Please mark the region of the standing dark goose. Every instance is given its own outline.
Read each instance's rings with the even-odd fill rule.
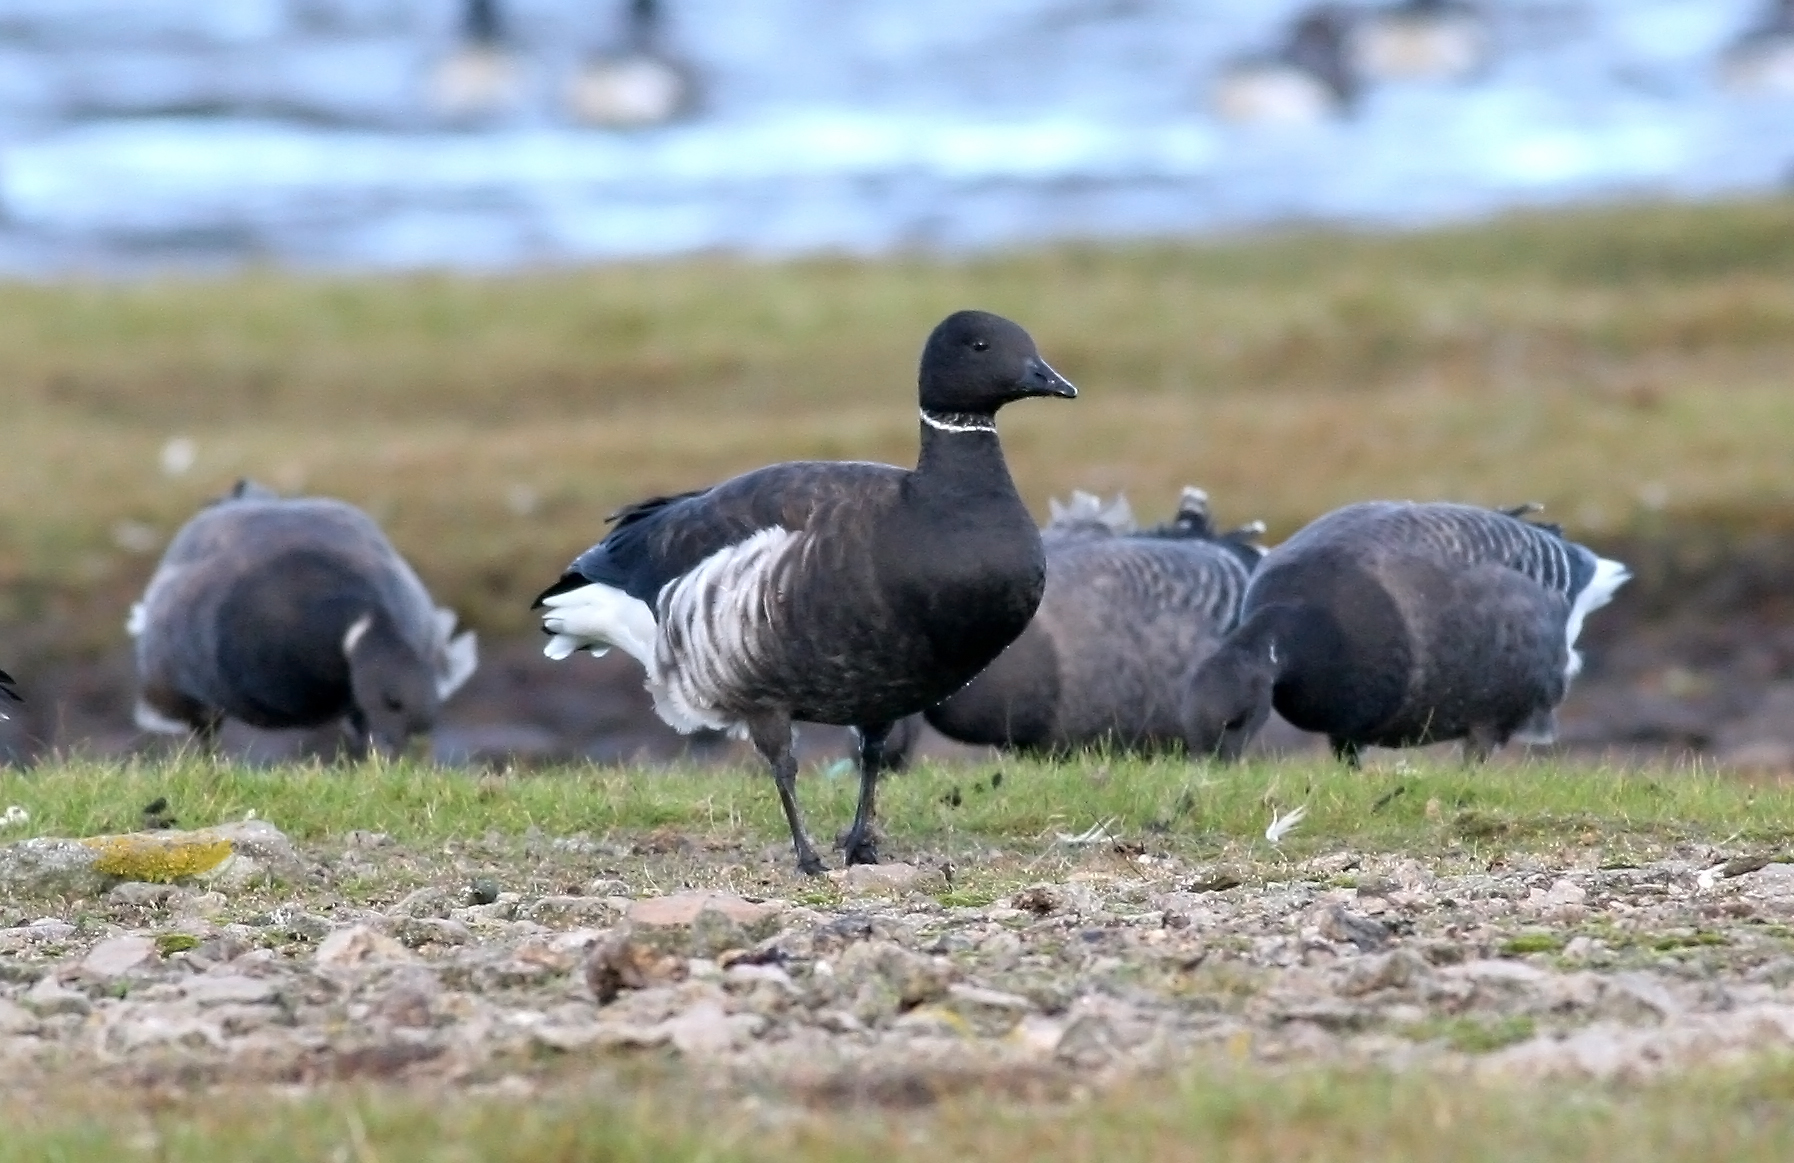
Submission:
[[[1186,692],[1198,667],[1234,625],[1250,575],[1264,551],[1250,541],[1262,525],[1221,534],[1212,523],[1205,492],[1186,487],[1175,519],[1145,532],[1134,528],[1123,499],[1105,507],[1090,494],[1075,494],[1069,506],[1053,505],[1054,518],[1043,531],[1048,583],[1038,611],[1023,634],[967,686],[924,713],[927,721],[949,739],[1034,752],[1060,753],[1095,744],[1148,753],[1183,749],[1188,735]]]
[[[804,829],[795,793],[792,720],[853,726],[859,738],[860,798],[844,847],[847,863],[875,863],[875,788],[891,726],[962,687],[1023,630],[1041,599],[1045,570],[1040,537],[1011,480],[996,433],[994,413],[1010,401],[1037,396],[1074,397],[1075,389],[1040,358],[1028,333],[1012,322],[984,312],[961,311],[945,319],[928,338],[920,363],[921,449],[915,470],[862,462],[792,462],[758,469],[708,489],[640,502],[617,513],[614,529],[539,597],[550,658],[618,646],[642,663],[658,715],[678,730],[724,729],[749,738],[771,767],[802,872],[814,874],[824,867]]]
[[[1555,714],[1582,662],[1574,647],[1586,615],[1606,604],[1630,575],[1625,567],[1563,537],[1560,529],[1519,520],[1525,510],[1496,511],[1458,504],[1371,502],[1348,506],[1322,517],[1267,554],[1249,586],[1238,627],[1200,670],[1190,693],[1199,728],[1191,738],[1193,752],[1236,752],[1262,725],[1272,706],[1297,728],[1327,734],[1337,755],[1355,765],[1364,746],[1406,747],[1462,739],[1468,760],[1479,761],[1511,739],[1547,743],[1555,736]]]
[[[326,498],[284,498],[244,481],[231,495],[197,513],[174,537],[127,626],[135,642],[140,691],[136,720],[143,729],[166,733],[196,732],[209,748],[226,716],[269,729],[316,727],[342,719],[354,751],[364,752],[371,741],[397,749],[412,735],[431,730],[441,703],[471,675],[478,662],[473,632],[452,636],[455,614],[435,606],[418,577],[368,516],[349,504]]]

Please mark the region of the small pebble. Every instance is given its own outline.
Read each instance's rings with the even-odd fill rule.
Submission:
[[[497,882],[491,878],[481,877],[474,879],[471,883],[469,893],[470,902],[475,905],[487,905],[496,902],[500,893],[500,888]]]

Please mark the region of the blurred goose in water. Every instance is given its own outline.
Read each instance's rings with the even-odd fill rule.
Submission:
[[[1226,120],[1243,123],[1301,124],[1321,121],[1350,111],[1361,87],[1348,52],[1354,20],[1352,12],[1341,6],[1323,3],[1300,14],[1282,47],[1272,54],[1243,58],[1225,67],[1215,86],[1213,101],[1217,114]]]
[[[1741,92],[1794,95],[1794,0],[1771,0],[1770,7],[1758,24],[1740,37],[1723,55],[1720,65],[1721,79],[1728,87]]]
[[[429,95],[434,111],[453,120],[467,120],[504,112],[515,107],[521,95],[522,69],[514,51],[508,46],[499,10],[499,0],[466,0],[460,42],[451,54],[438,63],[429,80]]]
[[[1587,614],[1603,606],[1630,576],[1626,568],[1566,539],[1559,528],[1521,520],[1532,507],[1498,511],[1457,504],[1369,502],[1338,509],[1311,523],[1265,556],[1247,589],[1238,626],[1199,670],[1192,688],[1193,753],[1237,754],[1274,708],[1295,727],[1328,735],[1336,755],[1355,765],[1364,746],[1404,747],[1464,739],[1467,758],[1478,761],[1509,741],[1550,742],[1555,735],[1555,713],[1582,661],[1574,646]]]
[[[473,632],[454,635],[455,614],[435,606],[421,582],[373,521],[353,505],[324,497],[284,498],[244,480],[230,495],[200,511],[174,537],[126,627],[135,641],[140,693],[135,719],[144,730],[174,734],[195,732],[209,748],[226,716],[267,729],[310,728],[341,720],[347,728],[352,752],[364,753],[372,742],[394,751],[434,726],[441,704],[471,676],[478,662]]]
[[[689,112],[695,104],[696,85],[690,68],[667,53],[661,43],[661,11],[657,0],[625,0],[625,33],[620,49],[595,55],[580,68],[567,87],[566,102],[570,116],[584,124],[608,128],[641,128],[664,124]]]
[[[1397,5],[1364,15],[1354,26],[1351,37],[1352,62],[1357,75],[1374,80],[1460,80],[1474,75],[1488,63],[1491,47],[1488,23],[1476,6],[1456,0],[1405,0]]]

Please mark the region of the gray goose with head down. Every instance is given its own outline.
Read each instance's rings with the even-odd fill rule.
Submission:
[[[1574,647],[1586,615],[1606,604],[1629,576],[1625,567],[1566,539],[1559,528],[1520,520],[1533,506],[1503,511],[1446,503],[1367,502],[1341,508],[1313,522],[1267,555],[1247,589],[1239,626],[1200,670],[1190,696],[1201,727],[1191,744],[1196,751],[1235,751],[1260,728],[1272,706],[1297,728],[1327,734],[1337,755],[1355,765],[1364,746],[1402,747],[1462,739],[1469,759],[1479,760],[1511,739],[1547,743],[1555,734],[1555,714],[1582,662]]]
[[[345,502],[320,497],[284,498],[244,480],[230,495],[202,510],[175,535],[130,620],[141,690],[135,718],[141,728],[164,733],[196,732],[209,748],[226,716],[266,729],[315,727],[342,719],[353,751],[364,752],[372,741],[393,749],[433,727],[441,703],[471,675],[478,662],[473,632],[451,637],[456,615],[435,605],[419,579],[369,516]]]
[[[1150,530],[1136,530],[1123,500],[1105,508],[1090,494],[1075,494],[1069,506],[1054,505],[1054,518],[1044,530],[1048,582],[1038,611],[1023,634],[966,687],[924,713],[927,721],[944,735],[963,742],[1051,753],[1104,744],[1135,751],[1154,752],[1185,747],[1188,734],[1186,692],[1197,668],[1234,625],[1249,578],[1263,551],[1250,540],[1263,529],[1256,524],[1225,534],[1214,528],[1204,491],[1186,487],[1175,519]]]
[[[1024,329],[993,314],[964,310],[939,323],[927,341],[920,364],[921,449],[915,470],[862,462],[791,462],[759,469],[704,490],[639,502],[614,515],[615,528],[538,598],[551,657],[618,646],[642,663],[658,714],[677,730],[724,729],[747,736],[771,767],[802,872],[823,869],[803,826],[795,794],[792,720],[853,726],[859,736],[860,799],[844,848],[848,863],[877,861],[873,831],[875,788],[891,726],[963,686],[1021,632],[1039,604],[1045,573],[1040,537],[1011,480],[997,436],[993,414],[1010,401],[1035,396],[1075,397],[1075,389],[1042,360]]]

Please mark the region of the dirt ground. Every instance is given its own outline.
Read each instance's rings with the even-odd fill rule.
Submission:
[[[1740,768],[1776,774],[1794,769],[1794,542],[1762,538],[1740,543],[1658,545],[1647,542],[1604,549],[1632,565],[1637,576],[1610,607],[1590,618],[1581,645],[1587,663],[1561,713],[1560,749],[1630,761],[1676,760],[1697,755]],[[635,664],[621,654],[553,663],[541,656],[539,636],[483,640],[481,669],[448,706],[432,744],[438,760],[451,765],[526,766],[585,759],[603,763],[750,760],[744,748],[716,735],[680,737],[655,718]],[[0,756],[22,763],[59,750],[120,755],[169,745],[136,731],[129,716],[134,692],[130,655],[122,646],[101,658],[73,659],[46,654],[29,672],[30,702],[0,724]],[[270,733],[227,727],[226,746],[238,755],[273,760],[335,747],[334,732]],[[800,731],[800,756],[805,763],[829,763],[850,753],[845,730],[807,726]],[[1318,746],[1318,741],[1274,720],[1257,745],[1261,751],[1285,752]],[[925,731],[918,754],[970,758],[984,754]]]
[[[118,884],[75,906],[32,892],[15,863],[0,917],[0,1077],[31,1086],[73,1070],[86,1080],[281,1083],[391,1077],[528,1093],[564,1063],[679,1060],[746,1093],[907,1107],[970,1088],[1048,1099],[1217,1055],[1237,1061],[1463,1070],[1526,1077],[1638,1077],[1794,1044],[1794,867],[1692,845],[1637,864],[1600,865],[1596,848],[1552,858],[1430,859],[1339,852],[1302,863],[1196,864],[1145,843],[1050,844],[1043,854],[984,854],[1040,878],[990,900],[954,891],[949,857],[929,851],[804,882],[778,864],[785,853],[664,835],[627,842],[543,836],[412,851],[379,834],[359,833],[327,849],[292,849],[265,829],[253,851],[292,878],[282,886]]]

